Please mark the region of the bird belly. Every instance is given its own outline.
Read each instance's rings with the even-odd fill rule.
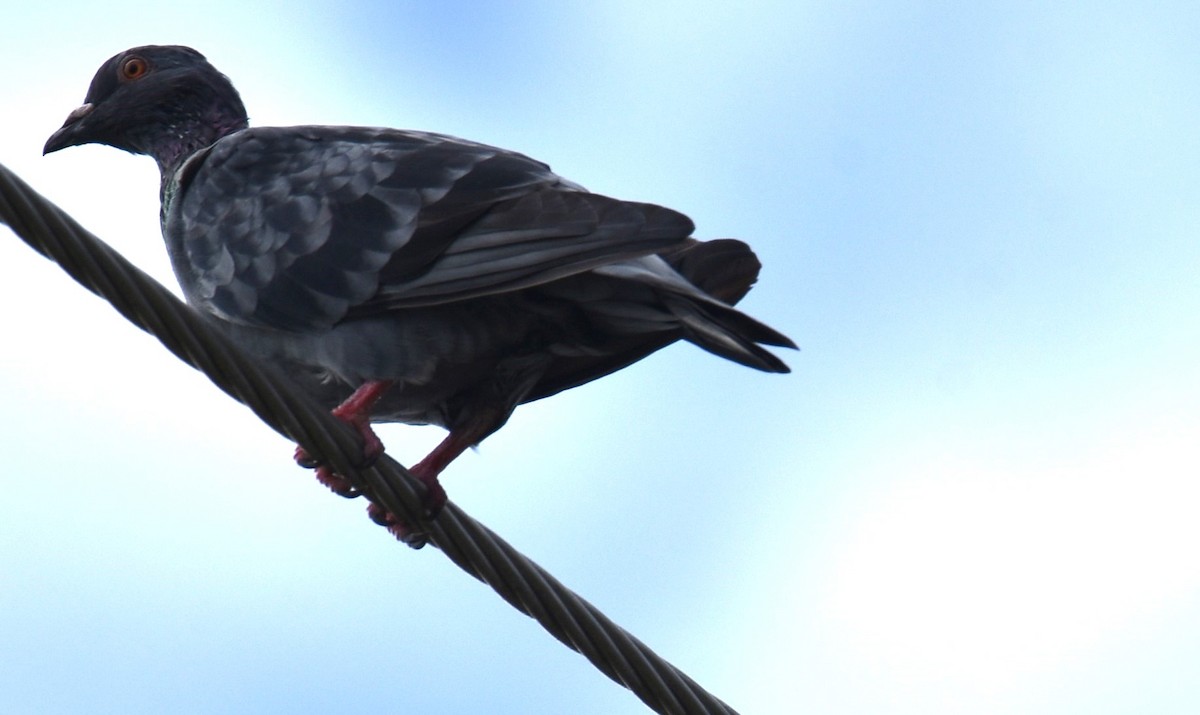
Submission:
[[[288,375],[323,406],[333,409],[361,385],[372,380],[390,380],[395,383],[374,408],[371,421],[449,426],[456,403],[476,386],[491,379],[499,367],[537,349],[531,339],[531,321],[519,311],[499,310],[502,306],[471,306],[455,305],[396,311],[373,317],[345,321],[324,332],[295,333],[234,324],[213,316],[212,320],[241,347]]]

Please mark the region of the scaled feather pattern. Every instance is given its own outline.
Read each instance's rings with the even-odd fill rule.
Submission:
[[[250,128],[244,106],[232,83],[195,50],[178,46],[145,46],[122,52],[101,65],[82,104],[46,143],[45,153],[85,143],[101,143],[155,158],[161,171],[162,231],[174,270],[189,304],[251,353],[283,370],[319,401],[362,430],[368,459],[381,449],[368,424],[383,421],[441,425],[450,431],[444,442],[411,470],[427,485],[430,517],[446,499],[437,476],[457,455],[501,427],[517,406],[612,373],[679,339],[741,364],[768,372],[788,372],[786,365],[762,346],[796,347],[786,336],[732,307],[756,280],[760,265],[747,245],[732,239],[697,241],[689,218],[668,208],[593,194],[523,154],[440,134],[379,128],[316,126]],[[376,508],[373,516],[402,536],[410,530]],[[340,492],[349,489],[327,470],[321,479]]]

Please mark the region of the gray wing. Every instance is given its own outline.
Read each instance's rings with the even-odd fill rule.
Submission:
[[[417,305],[443,303],[534,286],[626,258],[647,255],[685,240],[693,228],[686,216],[658,206],[621,201],[589,193],[555,175],[546,165],[519,154],[436,134],[347,127],[254,128],[228,136],[186,162],[177,175],[178,188],[164,205],[164,232],[176,271],[188,300],[235,322],[293,331],[323,330],[346,318]]]

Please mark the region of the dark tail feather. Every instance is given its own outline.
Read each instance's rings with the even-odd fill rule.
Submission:
[[[668,309],[680,319],[685,339],[712,353],[743,365],[767,372],[787,373],[791,370],[783,361],[756,343],[795,348],[792,341],[776,331],[746,315],[714,301],[702,303],[684,299],[675,299],[667,302]]]
[[[757,344],[796,348],[794,342],[774,329],[728,306],[735,304],[745,296],[756,281],[761,264],[747,244],[735,239],[720,239],[702,242],[693,239],[678,248],[659,254],[690,282],[706,293],[727,305],[679,300],[672,301],[670,308],[684,322],[686,339],[708,351],[747,366],[766,371],[786,373],[790,369],[780,360]]]
[[[730,305],[736,304],[747,294],[757,279],[761,264],[747,244],[735,239],[719,239],[702,242],[695,239],[690,239],[680,246],[659,254],[664,259],[690,282],[706,293]]]
[[[664,306],[679,320],[678,328],[657,334],[617,330],[612,335],[613,352],[562,358],[554,363],[551,369],[526,397],[526,401],[542,398],[620,369],[681,338],[711,353],[749,367],[773,373],[786,373],[791,371],[784,362],[763,348],[758,343],[795,349],[795,343],[780,333],[730,306],[745,296],[756,280],[761,264],[746,243],[733,239],[721,239],[703,242],[688,238],[678,246],[658,254],[691,285],[681,289],[670,280],[642,285],[652,290],[641,296],[636,289],[622,299],[621,280],[599,275],[580,277],[567,289],[567,280],[558,285],[560,290],[577,290],[588,296],[594,289],[610,294],[618,307],[629,301],[624,310],[629,310],[646,301],[645,309],[654,314]]]

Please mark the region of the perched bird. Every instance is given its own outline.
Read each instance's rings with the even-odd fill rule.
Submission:
[[[437,476],[454,458],[501,427],[516,407],[612,373],[679,339],[746,366],[781,374],[789,368],[761,345],[796,347],[785,335],[732,308],[756,280],[760,264],[746,244],[735,240],[696,241],[690,219],[668,208],[595,195],[522,154],[435,133],[344,126],[248,127],[247,113],[235,87],[198,52],[183,46],[144,46],[119,53],[100,66],[82,104],[46,142],[44,153],[95,142],[155,158],[161,172],[161,227],[172,265],[188,303],[250,353],[276,365],[363,434],[365,457],[376,458],[383,448],[370,427],[370,421],[441,425],[450,431],[442,443],[409,470],[427,486],[427,508],[431,518],[447,499]],[[350,485],[321,466],[321,480],[344,494]],[[371,516],[402,535],[406,528],[375,507]],[[299,450],[301,464],[317,466]]]

